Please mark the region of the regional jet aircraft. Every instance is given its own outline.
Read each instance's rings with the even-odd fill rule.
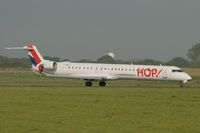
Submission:
[[[150,80],[162,80],[179,81],[181,88],[183,84],[192,79],[189,75],[179,68],[174,66],[165,66],[159,65],[161,66],[151,65],[144,65],[122,64],[110,64],[90,63],[86,63],[64,62],[58,62],[47,60],[44,59],[38,51],[35,45],[31,44],[29,44],[23,47],[19,47],[5,48],[8,49],[22,49],[27,51],[32,64],[32,68],[31,68],[33,72],[41,74],[45,76],[58,77],[72,78],[77,79],[81,79],[86,81],[85,84],[87,86],[92,86],[92,82],[94,81],[98,81],[99,82],[99,86],[103,87],[106,86],[106,81],[111,80],[130,79],[135,80],[133,79]]]

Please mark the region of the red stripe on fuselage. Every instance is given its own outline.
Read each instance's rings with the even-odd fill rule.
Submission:
[[[31,44],[27,45],[27,47],[30,48],[29,50],[31,53],[37,64],[38,64],[42,61],[41,60],[38,55],[37,53]]]

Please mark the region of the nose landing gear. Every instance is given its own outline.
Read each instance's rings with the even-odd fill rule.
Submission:
[[[185,86],[183,85],[188,82],[186,79],[185,81],[181,81],[179,82],[179,86],[181,87]]]
[[[180,81],[179,84],[180,87],[183,87],[184,83],[183,81]]]

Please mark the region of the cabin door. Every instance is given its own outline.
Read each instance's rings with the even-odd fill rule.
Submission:
[[[167,71],[168,70],[164,69],[162,75],[163,79],[167,79]]]

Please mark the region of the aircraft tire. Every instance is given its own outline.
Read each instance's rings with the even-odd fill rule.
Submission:
[[[99,84],[100,87],[105,87],[106,86],[106,82],[104,81],[100,81]]]
[[[92,82],[91,81],[87,81],[86,83],[85,81],[85,86],[87,87],[91,87],[92,86]]]
[[[179,84],[180,87],[182,88],[184,85],[183,81],[180,81]]]

